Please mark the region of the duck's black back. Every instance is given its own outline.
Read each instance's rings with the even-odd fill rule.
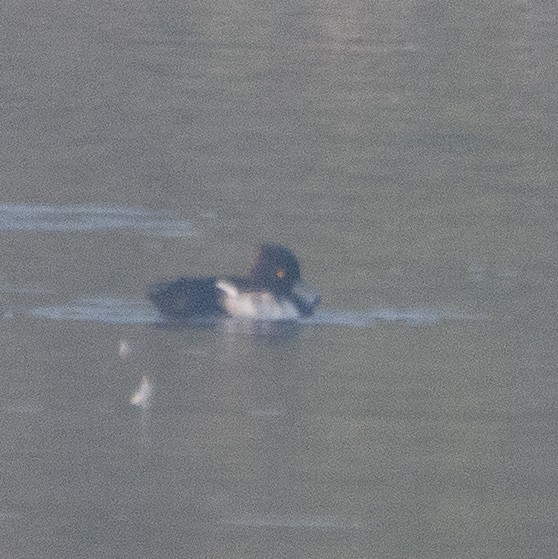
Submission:
[[[184,319],[200,315],[217,315],[222,313],[222,309],[219,304],[219,290],[216,286],[216,277],[193,277],[191,278],[179,278],[155,284],[148,289],[148,297],[157,307],[164,317],[176,319]]]

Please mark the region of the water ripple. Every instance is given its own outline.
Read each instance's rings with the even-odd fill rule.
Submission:
[[[157,312],[146,300],[109,297],[90,297],[77,299],[65,304],[35,307],[25,311],[31,316],[57,320],[73,320],[92,321],[116,324],[139,324],[160,323],[161,320]],[[299,321],[304,325],[325,325],[364,328],[384,323],[400,323],[411,326],[424,326],[435,325],[445,321],[479,320],[486,319],[484,315],[468,314],[460,311],[429,308],[418,308],[400,309],[378,308],[361,311],[351,311],[326,308],[318,311],[315,316]],[[250,326],[251,321],[228,319],[220,322],[230,325],[234,331],[242,331],[242,325]],[[200,320],[199,324],[215,325],[215,321],[206,321]],[[198,321],[192,321],[190,325],[197,325]]]
[[[123,299],[111,297],[100,297],[96,298],[83,298],[64,304],[31,308],[26,312],[31,316],[56,320],[93,321],[114,324],[142,324],[158,322],[158,314],[156,310],[150,307],[146,301],[142,300]]]
[[[41,232],[79,232],[112,231],[116,230],[137,232],[153,236],[172,237],[180,238],[194,235],[195,231],[190,220],[177,219],[162,211],[152,211],[141,208],[133,208],[113,206],[83,205],[58,206],[52,205],[18,205],[2,204],[0,208],[0,231],[5,232],[14,231]]]
[[[459,311],[431,308],[410,308],[404,309],[382,308],[375,308],[362,311],[350,311],[335,309],[321,309],[314,316],[304,321],[312,324],[331,325],[341,325],[355,327],[367,327],[384,322],[398,322],[412,326],[431,325],[450,320],[481,320],[487,317],[479,314],[469,314]]]

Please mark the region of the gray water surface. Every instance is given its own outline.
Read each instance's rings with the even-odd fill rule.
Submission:
[[[1,11],[0,164],[0,557],[8,559],[145,558],[292,559],[554,559],[558,556],[557,379],[558,284],[557,185],[558,90],[556,6],[547,2],[286,2],[149,0],[101,2],[5,0]],[[144,296],[146,285],[172,275],[245,274],[261,241],[284,243],[299,255],[305,281],[320,291],[323,303],[314,318],[287,325],[227,321],[173,327],[163,324]],[[153,392],[145,406],[129,402],[146,378]]]

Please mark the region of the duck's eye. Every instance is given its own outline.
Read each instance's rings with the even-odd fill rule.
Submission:
[[[276,272],[276,276],[280,279],[282,279],[285,277],[286,273],[284,269],[280,268],[278,268]]]

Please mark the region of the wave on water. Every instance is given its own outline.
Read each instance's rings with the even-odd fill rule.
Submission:
[[[431,308],[410,308],[404,309],[382,308],[376,308],[360,311],[350,311],[335,309],[319,309],[314,316],[304,320],[305,323],[324,325],[340,325],[358,328],[369,327],[379,323],[393,322],[402,323],[412,326],[433,325],[444,321],[467,320],[479,320],[487,318],[483,315],[474,315],[459,311]]]
[[[57,320],[91,321],[115,324],[142,324],[155,323],[159,321],[159,316],[156,310],[149,306],[147,302],[143,300],[124,299],[112,297],[100,297],[96,298],[81,298],[66,304],[36,307],[28,310],[27,314],[36,317]]]
[[[196,233],[192,224],[189,220],[173,218],[168,212],[126,207],[91,205],[71,205],[67,206],[45,205],[20,205],[0,204],[0,232],[15,232],[19,231],[43,233],[48,232],[98,232],[118,230],[136,232],[153,236],[172,237],[179,238],[192,236]]]
[[[70,320],[103,322],[113,324],[162,324],[163,322],[158,313],[146,300],[108,297],[81,298],[65,304],[35,307],[27,310],[27,314],[36,317],[57,320]],[[423,326],[434,325],[445,321],[468,320],[480,320],[486,318],[482,315],[472,315],[460,311],[428,308],[393,309],[387,308],[378,308],[361,311],[353,311],[330,309],[320,309],[314,316],[299,321],[301,325],[323,325],[364,328],[383,323],[400,323],[412,326]],[[239,330],[251,321],[231,319],[219,321],[232,326],[237,325]],[[202,320],[184,324],[183,326],[214,325],[215,321]]]

